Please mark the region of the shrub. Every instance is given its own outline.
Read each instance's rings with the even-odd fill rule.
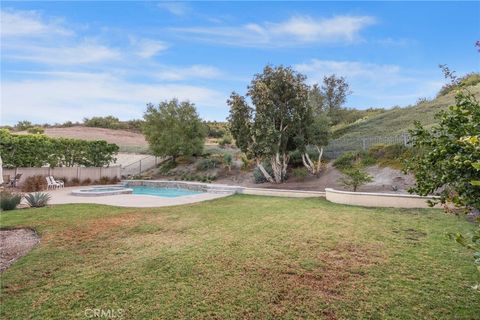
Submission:
[[[21,194],[12,193],[8,191],[1,191],[0,194],[0,207],[2,211],[14,210],[20,203],[22,198]]]
[[[231,145],[233,140],[231,136],[227,134],[225,135],[220,139],[218,143],[221,147],[225,147],[227,145]]]
[[[411,150],[403,145],[398,144],[390,145],[386,145],[381,144],[370,147],[368,152],[370,156],[376,159],[377,163],[382,166],[388,166],[399,169],[403,169],[403,164],[404,160]]]
[[[47,184],[46,177],[40,175],[36,175],[36,176],[27,177],[22,185],[22,191],[25,192],[32,192],[41,191],[46,189],[48,185]]]
[[[25,196],[25,199],[30,206],[31,207],[42,207],[46,206],[51,197],[48,193],[38,192],[34,192],[36,193],[31,193]]]
[[[249,159],[248,158],[245,154],[242,154],[240,158],[241,162],[242,160],[242,165],[241,169],[243,170],[247,170],[251,165],[251,160]]]
[[[225,153],[223,157],[223,161],[224,165],[228,168],[228,171],[231,171],[231,169],[233,162],[233,156],[229,153]]]
[[[80,185],[80,180],[77,178],[72,178],[70,181],[69,185],[73,186],[77,186]]]
[[[176,167],[176,163],[170,160],[165,161],[167,162],[162,163],[159,167],[159,172],[164,175],[169,173],[170,171]]]
[[[347,152],[343,154],[333,162],[333,166],[342,171],[347,170],[355,166],[366,166],[375,165],[376,161],[370,154],[364,151],[358,151],[356,152]]]
[[[92,180],[89,178],[84,179],[81,183],[81,185],[88,185],[92,184]]]
[[[295,166],[303,165],[302,158],[302,154],[298,149],[289,153],[290,159],[290,163]],[[307,148],[307,152],[311,160],[312,159],[318,159],[319,154],[317,150],[314,148],[309,148],[311,147]]]
[[[344,170],[343,172],[344,176],[340,179],[340,183],[346,187],[346,188],[350,188],[354,191],[357,191],[358,187],[359,187],[365,184],[373,181],[373,179],[370,175],[360,168],[360,167],[357,166],[352,168]]]
[[[118,145],[108,143],[102,140],[89,141],[77,139],[61,138],[54,138],[43,135],[36,135],[28,134],[24,135],[12,134],[7,130],[0,128],[0,152],[5,167],[41,167],[48,164],[53,167],[64,166],[91,166],[98,167],[110,164],[115,159],[115,155],[119,149]]]
[[[196,167],[198,171],[203,171],[216,168],[218,166],[219,162],[217,159],[207,158],[208,159],[203,159],[198,163]]]
[[[254,182],[258,184],[267,182],[267,181],[265,177],[261,171],[258,166],[253,170],[253,174]],[[270,163],[265,162],[264,161],[263,166],[267,172],[271,175],[273,175],[273,171],[271,167]]]
[[[296,167],[298,168],[294,168],[292,171],[293,176],[300,180],[304,180],[308,175],[308,170],[304,167]]]
[[[105,176],[101,177],[98,181],[99,184],[103,185],[110,184],[111,180],[108,176]]]
[[[43,128],[36,126],[37,127],[32,127],[27,129],[27,132],[31,134],[43,134],[45,130]]]

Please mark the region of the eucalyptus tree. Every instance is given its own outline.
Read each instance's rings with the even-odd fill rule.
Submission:
[[[247,96],[251,100],[252,106],[248,104],[245,97],[233,92],[227,102],[230,107],[229,123],[231,132],[236,141],[237,146],[251,158],[255,160],[257,165],[267,180],[273,183],[279,183],[285,180],[289,158],[289,152],[297,149],[298,140],[304,140],[306,132],[305,127],[311,116],[312,109],[308,105],[309,87],[305,82],[306,77],[289,67],[279,66],[266,66],[262,73],[256,74],[248,87]],[[272,169],[273,175],[267,172],[263,163],[268,162]]]

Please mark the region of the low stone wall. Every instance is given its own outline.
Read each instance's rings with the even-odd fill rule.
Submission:
[[[152,187],[173,188],[177,188],[186,189],[194,191],[206,192],[213,193],[240,193],[242,187],[224,185],[218,184],[208,184],[199,182],[181,181],[157,180],[123,180],[122,183],[128,187],[131,186],[143,186]]]
[[[336,190],[329,188],[325,190],[327,200],[335,203],[369,207],[384,207],[407,208],[430,208],[428,205],[427,200],[435,198],[433,197],[424,197],[415,195],[401,194],[372,193],[360,192],[353,192]]]
[[[147,186],[152,187],[175,188],[181,188],[196,191],[215,193],[228,193],[232,194],[236,193],[241,194],[289,197],[325,197],[325,192],[293,190],[277,189],[253,188],[248,188],[239,186],[235,186],[219,184],[210,184],[198,182],[182,181],[156,180],[123,180],[122,183],[128,187],[131,186]]]

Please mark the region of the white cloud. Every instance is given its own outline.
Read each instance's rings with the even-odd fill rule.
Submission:
[[[186,4],[187,3],[181,2],[162,2],[158,4],[158,8],[164,9],[177,16],[183,16],[191,12],[191,7]]]
[[[307,75],[309,83],[322,83],[323,77],[333,74],[345,77],[350,84],[353,93],[350,100],[355,102],[354,107],[364,107],[381,106],[386,107],[396,105],[406,105],[414,103],[419,97],[431,97],[435,95],[443,84],[439,73],[432,75],[431,71],[413,70],[404,69],[397,65],[371,63],[355,61],[342,61],[313,59],[305,63],[300,64],[293,66],[296,70]]]
[[[60,35],[65,36],[74,34],[73,32],[64,27],[61,19],[53,19],[46,21],[37,11],[25,11],[7,10],[3,9],[0,11],[1,37],[22,37],[43,36]]]
[[[205,87],[180,84],[156,83],[133,83],[109,74],[100,74],[61,72],[38,74],[39,77],[33,77],[29,80],[11,80],[3,82],[1,90],[2,120],[3,124],[12,123],[20,119],[26,119],[36,122],[61,122],[67,120],[78,121],[85,117],[113,114],[123,119],[128,119],[141,117],[148,102],[157,103],[166,99],[177,98],[184,100],[188,99],[203,108],[213,107],[224,105],[226,98],[222,93]]]
[[[247,46],[268,46],[279,47],[310,43],[351,43],[361,40],[360,33],[363,29],[375,23],[375,18],[368,16],[338,16],[326,19],[317,19],[307,16],[294,16],[289,19],[279,23],[265,22],[261,24],[251,23],[235,27],[207,27],[185,28],[173,28],[172,30],[177,32],[186,34],[199,40],[216,42],[230,45]]]
[[[157,71],[155,71],[154,76],[155,78],[163,80],[169,80],[173,81],[189,79],[194,78],[198,78],[211,79],[216,78],[222,75],[222,73],[219,69],[212,66],[202,65],[194,65],[189,67],[176,67],[168,66],[162,67]]]
[[[52,45],[40,45],[18,44],[7,44],[3,47],[7,50],[5,51],[4,58],[12,60],[21,60],[53,65],[75,65],[96,63],[104,61],[119,60],[122,55],[120,51],[98,43],[94,41],[84,40],[77,44],[65,45],[60,44]]]
[[[166,42],[150,39],[144,39],[146,38],[138,39],[131,36],[130,41],[134,49],[136,55],[142,58],[150,58],[168,49],[169,46],[165,43]]]

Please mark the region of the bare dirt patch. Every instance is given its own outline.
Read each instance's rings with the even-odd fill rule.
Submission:
[[[110,143],[114,143],[121,146],[143,146],[147,147],[148,145],[143,134],[124,130],[115,130],[111,129],[77,126],[61,128],[46,128],[44,133],[48,136],[55,137],[74,138],[88,140],[105,140]],[[27,132],[18,132],[22,134]]]
[[[315,305],[310,306],[311,310],[319,308],[318,312],[328,319],[336,319],[335,311],[328,306],[337,301],[349,299],[349,292],[361,289],[363,285],[361,279],[367,276],[368,268],[380,263],[385,260],[378,247],[361,246],[349,243],[342,243],[331,249],[317,254],[315,267],[306,269],[298,265],[284,265],[278,264],[271,267],[249,267],[249,272],[255,272],[259,274],[269,283],[275,284],[275,293],[270,298],[270,306],[276,316],[280,317],[296,306],[321,300],[325,302],[325,306]],[[310,299],[315,296],[319,299]]]
[[[39,238],[34,230],[28,229],[8,229],[4,230],[0,230],[0,272],[2,272],[8,268],[12,264],[21,257],[25,255],[39,242]]]

